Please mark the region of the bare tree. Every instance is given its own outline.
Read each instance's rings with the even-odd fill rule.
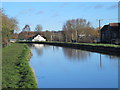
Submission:
[[[93,35],[95,31],[93,27],[92,27],[90,22],[85,19],[73,19],[71,20],[66,21],[66,22],[63,26],[64,36],[68,43],[69,42],[70,42],[74,40],[77,41],[82,41],[84,37],[86,41],[92,37],[95,35]],[[82,38],[79,36],[84,36]]]
[[[35,30],[38,31],[42,31],[42,26],[40,24],[36,26]]]
[[[29,25],[25,25],[25,26],[22,31],[25,32],[23,31],[28,31],[26,32],[30,31],[30,26]]]

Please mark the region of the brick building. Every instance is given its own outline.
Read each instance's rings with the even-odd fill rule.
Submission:
[[[111,43],[120,44],[120,23],[111,23],[107,25],[106,26],[105,24],[101,30],[101,37],[100,38],[102,43]]]

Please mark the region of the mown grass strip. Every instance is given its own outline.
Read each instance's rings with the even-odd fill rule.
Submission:
[[[112,47],[115,47],[120,48],[120,45],[110,44],[97,43],[78,43],[66,42],[53,41],[35,41],[35,43],[39,42],[38,43],[42,42],[51,43],[60,43],[67,44],[65,43],[71,44],[75,44],[84,45],[97,46]],[[27,43],[25,42],[29,43],[31,41],[21,41],[23,42]],[[33,43],[34,43],[34,42],[33,41]]]
[[[35,77],[32,71],[32,70],[29,65],[29,61],[28,61],[30,57],[30,50],[26,44],[10,44],[12,45],[5,48],[3,48],[3,53],[2,68],[2,88],[37,88],[37,83],[35,79]]]
[[[103,44],[91,43],[77,43],[75,44],[85,45],[98,46],[111,47],[120,47],[120,45],[110,44]]]
[[[2,46],[0,44],[0,90],[2,89],[2,81],[1,83],[2,79]]]

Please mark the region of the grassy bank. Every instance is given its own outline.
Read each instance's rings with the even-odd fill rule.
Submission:
[[[111,55],[120,56],[119,52],[120,54],[120,45],[108,44],[104,44],[90,43],[78,43],[64,42],[56,42],[46,41],[44,42],[18,42],[21,43],[27,43],[31,44],[29,43],[34,44],[45,44],[58,46],[67,47],[71,48],[84,50],[88,51],[101,53]]]
[[[120,48],[120,45],[110,44],[97,43],[76,43],[68,42],[64,42],[52,41],[39,41],[41,42],[37,41],[35,42],[30,42],[31,43],[57,43],[70,44],[74,44],[85,45],[94,46],[98,46],[111,47],[116,47]],[[30,41],[23,41],[25,44],[27,42],[28,44],[29,42]],[[21,40],[21,42],[22,42],[22,41]]]
[[[119,47],[120,49],[120,45],[110,44],[103,44],[91,43],[77,43],[75,44],[85,45],[98,46],[111,47]]]
[[[5,48],[3,48],[3,53],[2,68],[2,88],[37,88],[37,83],[35,79],[34,74],[32,71],[31,67],[30,69],[29,61],[28,61],[30,58],[30,50],[26,44],[10,44],[12,45]]]
[[[69,42],[67,43],[73,44],[86,45],[94,46],[98,46],[111,47],[120,47],[120,45],[111,44],[107,44],[97,43],[73,43]],[[64,43],[63,41],[62,43]]]
[[[2,81],[2,46],[0,46],[0,81]],[[2,89],[2,82],[0,82],[0,90]]]

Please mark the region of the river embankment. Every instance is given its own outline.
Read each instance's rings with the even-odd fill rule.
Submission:
[[[35,78],[34,74],[31,67],[30,68],[29,61],[31,56],[31,52],[29,48],[26,44],[22,44],[14,43],[15,44],[10,44],[10,46],[8,46],[2,49],[2,53],[3,57],[2,62],[2,88],[38,88],[36,79]]]
[[[26,43],[31,44],[29,43],[34,44],[45,44],[59,46],[72,48],[84,50],[95,52],[101,53],[105,54],[114,55],[120,56],[119,52],[120,54],[120,45],[108,44],[103,44],[89,43],[73,43],[67,42],[69,43],[63,42],[52,42],[48,41],[44,42],[31,42],[25,41],[27,42],[17,42],[20,43]]]

